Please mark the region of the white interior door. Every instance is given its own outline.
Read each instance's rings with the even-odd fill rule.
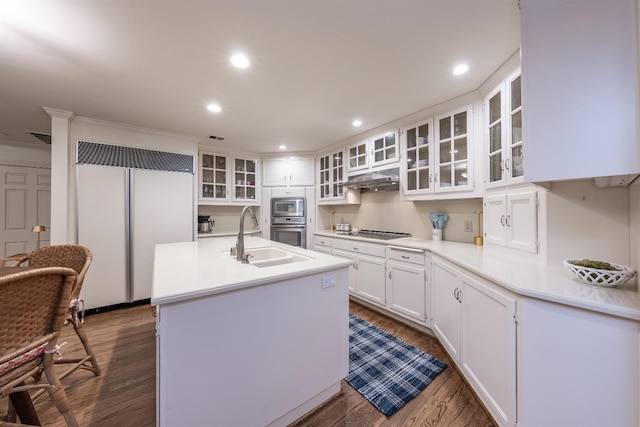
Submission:
[[[25,253],[35,249],[38,235],[31,231],[32,225],[46,225],[47,231],[40,233],[41,247],[49,245],[51,201],[51,184],[50,169],[12,166],[0,166],[0,210],[3,222],[0,228],[0,255],[4,257],[20,253]]]
[[[126,168],[90,165],[77,165],[77,184],[78,244],[87,247],[93,253],[93,260],[85,278],[81,294],[87,308],[100,307],[127,302],[127,256],[126,249],[127,239],[125,217],[126,219]]]
[[[155,249],[155,244],[193,241],[194,219],[193,182],[193,175],[185,173],[166,172],[135,169],[132,173],[131,186],[131,230],[132,276],[133,280],[132,301],[150,298],[152,294],[153,268]]]

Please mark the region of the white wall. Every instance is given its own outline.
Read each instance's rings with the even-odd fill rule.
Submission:
[[[0,164],[9,165],[43,167],[50,167],[51,163],[51,146],[43,143],[39,144],[18,143],[7,141],[0,141]]]
[[[230,206],[198,205],[198,215],[206,215],[211,216],[215,223],[213,232],[217,233],[233,232],[236,233],[239,231],[239,220],[241,212],[244,206]],[[260,229],[260,224],[258,227],[254,227],[250,219],[251,218],[249,213],[245,214],[244,231],[255,230]],[[254,210],[257,218],[260,219],[260,208],[256,206]]]
[[[473,237],[478,233],[478,215],[473,213],[482,209],[482,199],[451,200],[445,201],[423,201],[415,202],[399,201],[399,191],[392,192],[366,193],[361,194],[361,205],[318,206],[319,215],[318,224],[325,229],[331,224],[330,215],[333,211],[333,223],[348,223],[358,228],[411,233],[414,237],[431,238],[432,228],[429,218],[429,213],[439,211],[447,213],[449,217],[444,229],[444,240],[473,243]],[[464,232],[464,220],[472,221],[473,232]]]
[[[546,211],[547,221],[547,262],[552,264],[561,263],[562,260],[572,258],[587,258],[614,262],[629,265],[630,261],[629,249],[631,240],[629,233],[630,216],[631,212],[629,204],[629,187],[597,188],[592,180],[579,180],[581,181],[554,182],[547,194],[547,207]]]

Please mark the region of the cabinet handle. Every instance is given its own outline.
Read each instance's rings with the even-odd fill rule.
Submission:
[[[435,173],[434,178],[434,182],[437,182],[438,180],[438,173]]]
[[[410,248],[394,246],[395,245],[389,245],[388,247],[391,249],[393,249],[401,251],[418,253],[423,254],[424,252],[424,250],[420,249]]]
[[[291,174],[289,178],[290,180],[291,182],[292,180],[292,176]]]
[[[392,274],[390,270],[388,276],[391,281],[392,278]]]
[[[507,215],[506,218],[505,222],[507,227],[510,227],[511,225],[510,219],[510,215]]]
[[[356,262],[353,262],[352,267],[355,271],[356,269]]]
[[[506,220],[505,215],[502,215],[500,219],[500,222],[502,226],[505,226],[505,222]]]
[[[359,247],[353,247],[353,250],[358,251],[359,249]]]
[[[433,174],[430,174],[429,177],[429,182],[433,182]]]
[[[504,168],[507,170],[511,169],[510,168],[510,159],[508,158],[504,160]]]
[[[357,270],[359,270],[359,265],[356,261],[355,268]]]
[[[453,292],[454,297],[457,301],[458,299],[457,294],[458,288],[455,288]]]
[[[402,258],[407,260],[411,258],[409,256],[401,255],[401,259]]]

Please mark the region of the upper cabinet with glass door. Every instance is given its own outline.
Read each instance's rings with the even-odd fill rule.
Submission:
[[[244,203],[254,204],[258,203],[259,185],[258,163],[256,159],[248,159],[225,154],[219,154],[202,152],[198,155],[200,160],[199,175],[199,192],[198,196],[200,204],[221,204]]]
[[[520,70],[517,70],[487,95],[484,103],[486,132],[485,185],[488,188],[524,182],[523,158],[522,115],[521,80]]]
[[[473,133],[471,124],[472,108],[470,106],[435,118],[435,149],[434,190],[439,192],[448,191],[471,190],[473,186],[471,137]]]
[[[347,148],[347,170],[349,173],[374,168],[399,161],[398,136],[398,131],[392,130],[375,136]]]
[[[403,146],[405,153],[404,161],[401,166],[401,172],[404,184],[402,187],[404,195],[419,194],[433,191],[433,183],[434,179],[433,166],[431,161],[433,148],[433,119],[429,119],[409,127],[402,130],[403,140]]]
[[[318,204],[341,204],[360,203],[359,190],[351,190],[344,187],[345,175],[344,152],[343,150],[320,156],[318,162],[319,162],[318,199]]]

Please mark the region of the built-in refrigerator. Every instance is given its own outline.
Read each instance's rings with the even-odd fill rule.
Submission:
[[[156,244],[194,240],[194,193],[193,156],[188,155],[79,141],[76,171],[77,217],[77,242],[93,251],[93,259],[84,281],[81,296],[85,303],[85,308],[95,308],[147,299],[151,297],[154,254]]]

